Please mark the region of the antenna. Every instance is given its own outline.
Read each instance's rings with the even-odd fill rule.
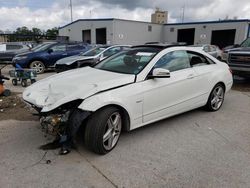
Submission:
[[[72,0],[70,0],[70,6],[71,18],[71,22],[73,22],[73,11]]]

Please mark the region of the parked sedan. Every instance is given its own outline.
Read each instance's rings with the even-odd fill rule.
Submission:
[[[72,69],[77,68],[88,66],[92,66],[96,65],[99,61],[101,61],[106,58],[110,56],[125,50],[129,49],[131,47],[128,45],[115,45],[111,46],[99,46],[88,51],[84,53],[82,53],[78,55],[65,58],[61,59],[57,61],[55,66],[56,70],[56,72],[60,72]]]
[[[191,46],[194,47],[204,51],[211,55],[219,60],[222,60],[222,52],[218,46],[214,45],[211,45],[208,44],[204,45],[195,45]]]
[[[9,62],[11,62],[14,57],[18,54],[29,51],[30,49],[31,48],[27,45],[16,43],[9,43],[5,44],[0,44],[0,61]]]
[[[90,47],[89,46],[82,43],[63,43],[53,42],[50,42],[43,44],[36,47],[29,52],[23,53],[18,55],[13,58],[13,65],[18,64],[23,68],[29,68],[34,69],[36,70],[38,74],[43,73],[46,69],[50,68],[54,68],[56,61],[63,58],[70,56],[76,55],[82,52],[84,52],[90,49]]]
[[[40,114],[43,127],[46,131],[59,132],[65,130],[65,126],[72,126],[76,127],[85,126],[85,144],[91,150],[99,154],[105,154],[111,151],[117,144],[122,130],[130,131],[137,128],[187,111],[204,106],[210,111],[216,111],[220,109],[224,100],[225,93],[229,91],[233,82],[231,71],[227,64],[221,62],[205,52],[189,47],[168,47],[160,45],[143,45],[133,47],[131,50],[122,52],[106,59],[101,62],[94,67],[86,67],[58,74],[34,84],[25,90],[23,94],[23,99],[32,105]]]

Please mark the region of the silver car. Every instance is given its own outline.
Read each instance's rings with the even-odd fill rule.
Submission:
[[[206,52],[219,60],[223,59],[222,58],[222,52],[219,48],[219,47],[215,45],[206,44],[202,44],[200,45],[193,45],[192,47],[198,48]]]
[[[92,66],[103,60],[108,57],[118,53],[122,51],[130,49],[131,46],[129,45],[117,45],[109,46],[105,45],[103,46],[99,46],[92,49],[84,53],[82,53],[78,55],[72,56],[58,60],[55,65],[55,68],[56,72],[61,72],[72,69],[77,68],[88,66]]]

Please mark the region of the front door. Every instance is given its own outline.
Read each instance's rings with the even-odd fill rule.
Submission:
[[[186,51],[175,51],[166,54],[155,64],[154,68],[164,68],[170,71],[170,78],[159,78],[149,79],[143,82],[142,83],[144,89],[143,118],[143,123],[148,123],[165,118],[166,117],[192,109],[194,106],[193,101],[195,101],[195,92],[197,85],[196,78],[196,73],[190,65],[189,57]]]
[[[67,51],[66,48],[66,44],[59,44],[57,45],[56,45],[51,48],[51,52],[49,52],[47,65],[49,66],[53,66],[56,62],[58,60],[63,58],[68,57]]]

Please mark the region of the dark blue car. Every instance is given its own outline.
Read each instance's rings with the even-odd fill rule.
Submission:
[[[39,75],[40,74],[43,73],[46,69],[50,68],[54,68],[54,66],[57,60],[70,56],[76,55],[82,52],[84,52],[90,49],[90,46],[86,45],[82,43],[63,43],[54,42],[50,42],[46,43],[43,43],[32,49],[28,52],[16,55],[13,59],[12,63],[14,67],[18,63],[22,68],[26,68],[35,69]]]

